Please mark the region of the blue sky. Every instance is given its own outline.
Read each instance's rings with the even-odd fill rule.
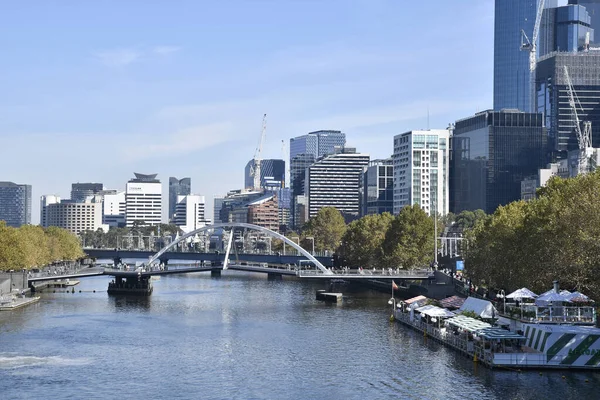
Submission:
[[[263,158],[283,158],[282,141],[308,132],[327,128],[345,131],[349,145],[376,158],[391,156],[393,135],[410,130],[427,128],[427,110],[431,128],[445,128],[449,123],[492,106],[493,55],[493,0],[444,1],[352,0],[92,1],[4,1],[0,18],[1,75],[0,116],[0,179],[33,185],[33,223],[39,223],[39,196],[53,193],[68,199],[72,182],[103,182],[107,188],[123,189],[134,172],[156,173],[165,185],[169,176],[192,177],[192,192],[207,196],[207,207],[212,214],[212,196],[243,186],[243,166],[253,157],[260,133],[262,114],[269,114]]]

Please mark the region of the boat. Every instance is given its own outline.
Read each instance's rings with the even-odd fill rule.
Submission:
[[[525,303],[518,301],[506,307],[506,303],[499,303],[503,305],[501,312],[489,301],[468,296],[461,308],[454,312],[427,303],[421,299],[417,301],[410,299],[396,303],[395,299],[390,299],[390,303],[394,305],[393,319],[416,330],[433,339],[452,348],[489,368],[550,369],[571,369],[600,370],[600,329],[595,327],[596,319],[595,307],[588,304],[578,304],[569,300],[566,293],[559,297],[560,292],[556,281],[554,289],[546,293],[549,302]],[[470,317],[461,313],[467,311]]]

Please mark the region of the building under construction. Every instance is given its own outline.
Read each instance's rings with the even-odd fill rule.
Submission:
[[[558,52],[549,54],[541,58],[538,63],[536,77],[536,87],[538,112],[544,113],[546,126],[548,130],[548,163],[567,158],[568,151],[578,149],[578,143],[576,131],[576,123],[573,117],[573,110],[569,103],[569,94],[565,66],[571,81],[576,99],[578,117],[580,121],[591,121],[592,133],[592,147],[600,147],[600,51],[590,51],[574,53]]]

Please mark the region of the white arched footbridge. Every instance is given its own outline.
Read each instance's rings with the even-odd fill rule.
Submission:
[[[165,253],[182,241],[194,236],[199,233],[220,228],[231,230],[223,265],[223,269],[227,269],[228,260],[233,238],[233,230],[237,228],[243,228],[258,231],[274,238],[281,240],[299,252],[314,264],[320,271],[324,275],[333,275],[333,272],[328,269],[311,254],[303,248],[283,235],[266,228],[251,224],[245,223],[235,223],[219,223],[205,226],[187,233],[183,235],[162,249],[148,260],[148,265],[150,265],[160,258]]]

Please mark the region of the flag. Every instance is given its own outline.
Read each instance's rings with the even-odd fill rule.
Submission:
[[[394,290],[398,290],[399,288],[397,284],[392,280],[392,289]]]

